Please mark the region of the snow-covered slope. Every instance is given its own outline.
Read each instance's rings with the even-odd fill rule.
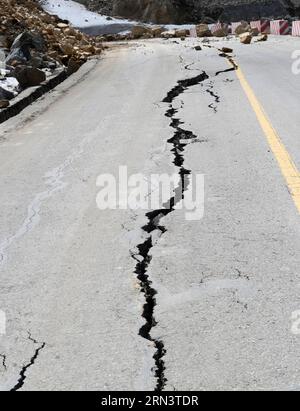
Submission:
[[[113,33],[126,32],[131,29],[133,25],[142,24],[134,21],[123,19],[118,19],[109,17],[87,10],[85,6],[74,1],[70,0],[43,0],[41,3],[43,7],[48,13],[57,15],[62,19],[67,20],[74,26],[80,29],[88,34],[95,35],[109,34]],[[193,25],[167,25],[166,29],[186,28],[190,29]]]
[[[116,24],[120,24],[133,23],[129,21],[121,19],[109,18],[109,19],[105,16],[89,11],[82,5],[78,3],[71,0],[45,0],[41,2],[43,7],[48,13],[58,15],[62,19],[68,20],[72,25],[79,28],[83,28],[97,26],[102,26]]]

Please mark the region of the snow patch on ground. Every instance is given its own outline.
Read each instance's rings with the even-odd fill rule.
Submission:
[[[101,15],[97,13],[93,12],[87,10],[85,6],[71,0],[45,0],[42,4],[44,10],[51,14],[58,15],[62,20],[67,20],[74,26],[79,28],[83,28],[97,26],[101,26],[115,24],[121,24],[132,23],[130,20],[110,18],[107,21],[107,16]]]
[[[16,78],[12,77],[1,78],[1,74],[4,75],[4,70],[2,71],[1,69],[0,78],[0,87],[14,94],[15,97],[18,94],[19,84]]]

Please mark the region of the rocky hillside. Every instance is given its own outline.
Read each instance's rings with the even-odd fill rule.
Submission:
[[[57,71],[65,71],[70,74],[77,70],[91,56],[100,54],[102,50],[102,45],[97,38],[89,37],[69,26],[68,22],[60,20],[57,16],[48,15],[40,6],[38,2],[31,0],[0,0],[0,110],[7,107],[11,99],[19,92],[29,87],[37,86],[43,83]]]
[[[296,16],[300,16],[300,0],[201,0],[77,0],[92,10],[111,15],[118,15],[123,17],[145,21],[150,21],[163,24],[170,23],[198,22],[201,20],[218,19],[226,21],[244,19],[249,19],[263,17],[284,17],[288,15],[292,17]]]

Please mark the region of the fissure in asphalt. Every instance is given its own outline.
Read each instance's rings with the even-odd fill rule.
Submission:
[[[34,365],[39,355],[41,350],[45,349],[46,344],[45,342],[41,343],[39,343],[34,339],[32,338],[30,332],[29,335],[28,339],[34,343],[35,344],[41,344],[35,349],[34,354],[26,365],[23,366],[19,374],[19,378],[17,383],[10,391],[14,392],[20,390],[24,385],[25,381],[27,377],[26,372],[27,374],[28,369]]]
[[[217,106],[220,102],[220,96],[216,94],[213,90],[214,86],[213,83],[211,83],[206,91],[209,94],[214,98],[215,106],[214,103],[212,103],[207,107],[211,108],[214,112],[215,113],[217,113]]]
[[[2,365],[5,371],[6,369],[7,371],[6,359],[6,355],[4,354],[0,354],[0,358],[2,358]]]
[[[191,140],[196,140],[197,136],[191,131],[182,128],[182,121],[176,117],[178,111],[173,106],[173,101],[182,94],[189,88],[198,85],[210,77],[204,72],[199,75],[188,79],[178,81],[177,85],[173,89],[169,91],[163,102],[169,104],[168,108],[165,114],[171,120],[170,127],[175,130],[173,135],[167,142],[172,145],[171,151],[174,157],[173,163],[178,169],[178,173],[180,180],[178,187],[175,190],[174,195],[165,203],[161,209],[155,210],[146,214],[148,221],[146,225],[142,228],[144,232],[148,234],[147,239],[142,243],[137,246],[138,253],[132,255],[136,262],[135,272],[140,283],[141,291],[144,295],[145,299],[142,316],[145,320],[145,324],[139,329],[139,335],[153,343],[156,351],[154,355],[155,367],[156,386],[155,391],[162,391],[166,384],[164,357],[166,353],[164,342],[160,339],[156,339],[151,336],[151,331],[157,324],[155,317],[155,308],[157,304],[156,296],[157,292],[148,273],[148,269],[152,260],[151,251],[154,246],[152,238],[152,233],[157,230],[163,235],[167,230],[161,223],[162,218],[173,212],[177,204],[184,199],[185,192],[188,188],[190,181],[188,177],[192,172],[184,167],[185,160],[184,155],[185,148]]]

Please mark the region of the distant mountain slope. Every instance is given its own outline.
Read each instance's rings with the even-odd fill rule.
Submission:
[[[205,18],[220,19],[225,21],[232,20],[247,19],[263,17],[279,17],[300,15],[300,0],[201,0],[76,0],[92,10],[111,15],[117,15],[128,18],[137,19],[144,21],[150,21],[158,23],[178,23],[198,21]]]

